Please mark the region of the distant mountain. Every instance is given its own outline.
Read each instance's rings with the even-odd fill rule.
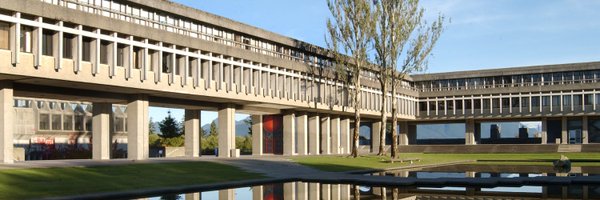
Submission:
[[[243,121],[247,119],[246,117],[245,119],[237,121],[236,122],[236,127],[235,125],[236,132],[236,136],[240,136],[244,137],[248,135],[248,131],[250,126]],[[206,134],[210,132],[210,124],[213,122],[209,123],[208,123],[202,126],[202,128]],[[218,120],[216,119],[212,121],[217,125],[218,128]]]

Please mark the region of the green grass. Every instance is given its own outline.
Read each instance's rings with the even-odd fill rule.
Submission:
[[[428,165],[464,161],[485,160],[485,162],[476,162],[479,164],[500,164],[511,165],[515,164],[524,165],[536,165],[547,166],[552,164],[551,161],[556,160],[560,158],[561,153],[517,154],[435,154],[413,153],[400,153],[400,159],[422,159],[412,165]],[[410,166],[410,163],[389,163],[389,157],[369,156],[361,156],[357,158],[353,158],[345,156],[314,156],[310,157],[298,157],[292,158],[295,162],[318,169],[325,171],[332,171],[337,172],[355,170],[383,169],[406,166]],[[573,166],[600,166],[600,153],[562,153],[573,161]]]
[[[171,186],[180,186],[194,184],[202,184],[249,179],[264,178],[260,175],[245,172],[235,167],[226,165],[208,162],[187,162],[183,163],[143,164],[135,164],[114,166],[61,168],[0,170],[0,199],[25,199],[45,197],[73,195],[89,193],[121,191],[164,187]]]

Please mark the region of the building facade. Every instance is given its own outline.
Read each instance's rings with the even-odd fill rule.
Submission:
[[[24,143],[23,127],[33,128],[36,133],[60,128],[62,132],[84,131],[92,147],[92,159],[110,159],[112,142],[127,143],[127,158],[132,159],[146,159],[148,155],[148,106],[185,108],[186,156],[199,156],[199,110],[218,111],[219,157],[232,157],[238,154],[235,148],[235,112],[253,115],[253,155],[277,152],[286,155],[344,154],[350,151],[351,120],[354,112],[349,93],[356,88],[348,87],[327,69],[334,62],[320,47],[164,0],[151,1],[133,0],[0,0],[0,106],[0,146],[3,150],[0,157],[5,164],[13,161],[13,146]],[[396,98],[400,109],[400,145],[416,144],[415,124],[435,122],[460,122],[466,125],[465,144],[478,144],[476,125],[486,120],[538,119],[544,123],[540,143],[569,143],[568,128],[571,121],[580,121],[581,143],[597,142],[597,136],[590,137],[590,124],[595,124],[596,107],[600,99],[596,90],[600,77],[600,63],[575,64],[408,76],[397,94],[380,91],[375,72],[366,71],[362,74],[361,111],[365,121],[372,121],[372,131],[376,132],[381,126],[378,120],[382,94]],[[35,110],[34,120],[20,120],[20,106]],[[372,133],[371,148],[376,149],[377,141],[384,139]],[[558,129],[547,122],[560,121]],[[110,132],[119,134],[115,140]],[[384,107],[391,111],[390,103]]]

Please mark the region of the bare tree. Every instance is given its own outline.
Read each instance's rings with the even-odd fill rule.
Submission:
[[[392,145],[391,158],[396,157],[398,139],[397,136],[397,112],[398,108],[396,95],[406,76],[411,73],[425,70],[427,66],[427,59],[430,54],[432,49],[442,33],[444,17],[439,15],[437,19],[430,25],[423,20],[424,9],[419,7],[419,0],[387,0],[383,1],[374,1],[378,18],[377,21],[377,31],[373,39],[374,47],[377,55],[376,61],[380,68],[379,80],[383,94],[382,96],[381,119],[383,124],[380,133],[380,145],[378,155],[383,155],[384,137],[386,130],[387,113],[385,108],[387,104],[386,99],[388,83],[391,87],[392,109]],[[398,59],[403,58],[404,62],[398,67]],[[406,52],[403,48],[407,48]]]
[[[347,65],[336,64],[336,67],[341,68],[349,73],[348,80],[352,83],[354,87],[351,94],[353,100],[352,102],[354,109],[355,126],[353,135],[352,156],[357,158],[358,154],[359,128],[360,126],[360,110],[361,100],[360,95],[361,87],[360,76],[361,72],[368,64],[368,49],[374,33],[374,21],[372,7],[368,0],[328,0],[328,6],[332,16],[327,22],[328,34],[326,37],[328,46],[336,56],[336,60],[345,59],[350,59],[350,62],[340,62]],[[344,58],[339,54],[339,50],[349,55],[350,58]]]

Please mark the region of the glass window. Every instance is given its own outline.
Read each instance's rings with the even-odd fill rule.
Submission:
[[[553,107],[557,107],[561,105],[561,99],[559,95],[556,95],[552,96],[552,105]]]
[[[0,49],[9,49],[10,33],[10,23],[0,22]]]
[[[521,100],[521,104],[523,109],[529,109],[529,104],[530,100],[529,102],[529,97],[522,97]]]
[[[63,128],[63,130],[69,131],[73,130],[73,115],[64,115]]]
[[[115,131],[118,132],[124,132],[124,118],[122,117],[116,117],[115,120]]]
[[[78,131],[83,131],[84,129],[83,130],[83,125],[84,115],[80,114],[77,114],[75,117],[75,130]]]
[[[49,125],[50,121],[49,117],[50,118],[49,114],[39,114],[39,130],[49,130],[50,126]]]
[[[31,106],[31,100],[15,99],[14,102],[14,107],[21,108],[30,108]]]
[[[85,121],[86,131],[92,131],[92,118],[90,117],[85,117]]]
[[[119,44],[117,50],[117,66],[124,66],[124,54],[125,50],[127,47],[127,46],[123,44]]]
[[[64,35],[63,44],[63,58],[72,59],[73,59],[73,47],[74,41],[76,37],[74,35],[66,34]]]
[[[42,43],[42,54],[48,56],[53,56],[53,38],[54,32],[49,30],[45,30],[45,28],[43,32]]]
[[[539,107],[540,105],[540,97],[538,96],[533,96],[535,97],[531,97],[531,103],[532,107]]]
[[[570,106],[571,104],[571,96],[569,95],[564,95],[563,98],[563,106]]]
[[[518,108],[520,104],[520,98],[518,97],[512,97],[512,107],[514,108]]]
[[[90,38],[83,37],[82,54],[82,61],[92,62],[91,61],[91,51],[92,41],[94,41]]]
[[[584,100],[584,105],[592,105],[593,103],[593,95],[591,94],[586,94]]]
[[[100,52],[100,63],[103,64],[108,64],[108,52],[109,54],[108,46],[111,44],[107,41],[101,41]]]
[[[53,114],[52,117],[52,130],[60,130],[62,129],[61,124],[62,126],[62,116],[58,114]]]
[[[422,111],[427,111],[427,106],[426,102],[419,102],[418,106],[419,104],[419,111],[420,111],[424,112]]]
[[[484,99],[483,100],[483,109],[489,109],[490,107],[490,99],[486,98]]]
[[[465,109],[471,109],[472,107],[472,100],[470,99],[466,99],[464,103],[465,107]]]
[[[582,95],[573,95],[573,104],[576,106],[581,106],[583,102],[582,99]]]
[[[21,26],[20,41],[20,51],[22,52],[26,52],[31,53],[32,51],[32,40],[33,28],[28,26]]]
[[[543,96],[542,99],[542,106],[543,106],[545,107],[550,105],[550,96]]]

